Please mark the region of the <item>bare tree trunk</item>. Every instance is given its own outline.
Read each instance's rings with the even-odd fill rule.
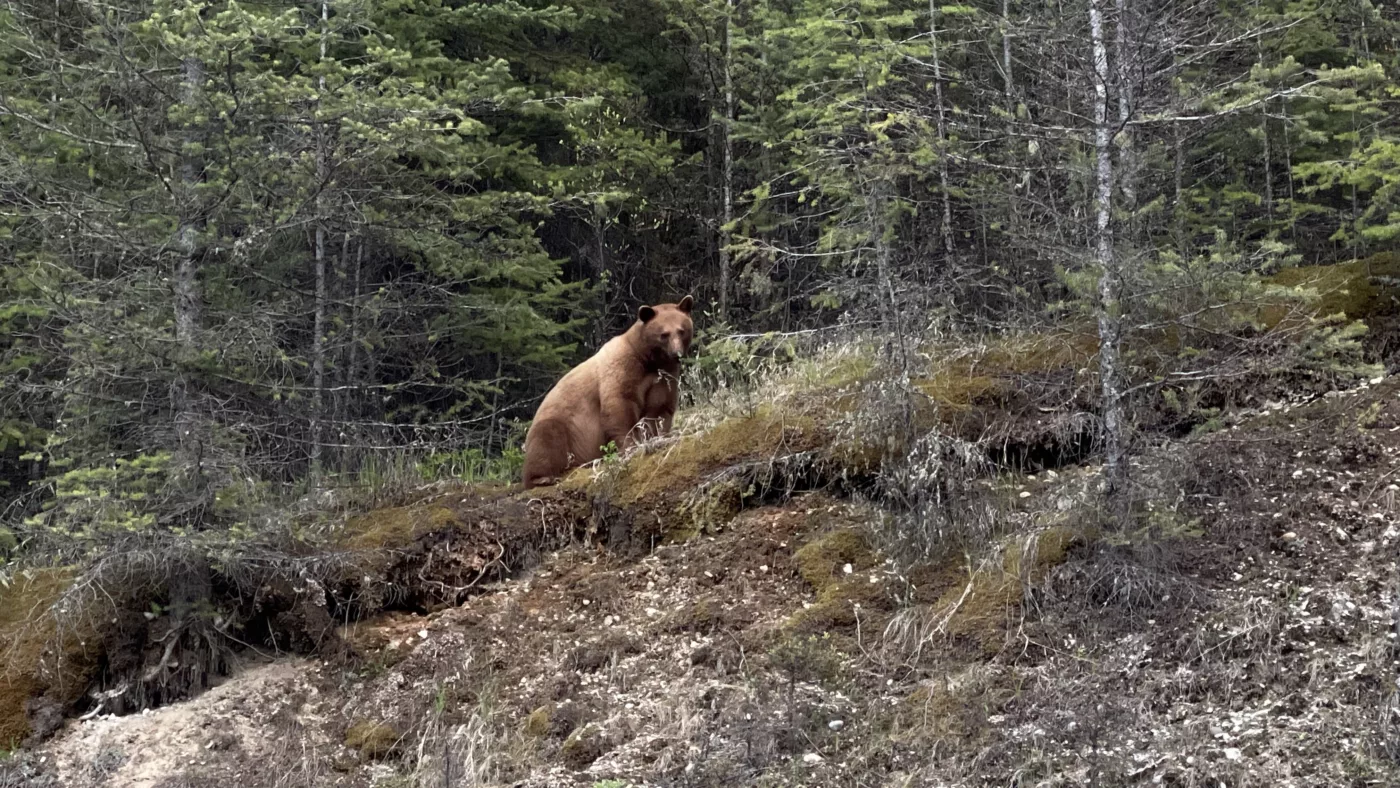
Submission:
[[[1124,203],[1123,208],[1131,214],[1137,209],[1136,192],[1136,159],[1130,122],[1133,110],[1133,78],[1131,72],[1134,54],[1129,38],[1131,27],[1129,16],[1128,0],[1115,0],[1117,21],[1115,28],[1116,79],[1118,116],[1118,128],[1117,137],[1120,145],[1119,162],[1119,181]]]
[[[1187,255],[1188,251],[1185,222],[1184,187],[1184,162],[1185,158],[1184,137],[1181,122],[1173,123],[1174,167],[1173,216],[1173,229],[1179,252],[1184,259]]]
[[[1010,0],[1002,0],[1001,12],[1003,29],[1001,38],[1005,93],[1008,110],[1014,112],[1015,105],[1014,98],[1014,81],[1013,77],[1011,35],[1012,23],[1010,17]]]
[[[197,333],[200,320],[201,300],[197,278],[201,253],[199,239],[201,212],[197,188],[202,176],[202,163],[199,157],[186,150],[180,156],[180,200],[177,244],[179,252],[172,279],[175,336],[178,364],[171,386],[171,404],[176,435],[176,455],[178,471],[188,479],[196,499],[195,510],[203,509],[208,486],[202,468],[204,449],[201,430],[193,405],[187,372],[198,351]],[[197,57],[186,57],[183,62],[182,103],[191,109],[199,100],[204,80],[203,64]],[[198,128],[191,126],[186,128],[183,143],[192,147],[199,142]]]
[[[321,484],[324,411],[325,407],[325,329],[327,303],[326,270],[326,235],[325,194],[329,174],[328,145],[325,126],[317,118],[315,128],[317,152],[316,175],[314,264],[315,292],[312,350],[312,403],[310,421],[311,440],[310,455],[309,484],[312,490],[318,489]],[[322,0],[320,5],[321,15],[320,60],[324,62],[327,52],[329,0]],[[325,79],[322,75],[317,82],[320,95],[325,91]],[[320,110],[320,96],[316,102],[316,112]]]
[[[953,253],[953,235],[951,201],[947,160],[947,128],[942,85],[941,64],[937,36],[938,8],[936,0],[929,0],[930,20],[930,37],[936,108],[939,164],[939,176],[942,210],[942,223],[940,231],[945,253],[950,257]]]
[[[731,231],[730,227],[733,220],[733,127],[735,114],[733,80],[733,40],[732,31],[735,13],[735,0],[726,0],[723,76],[724,82],[724,103],[722,183],[722,223],[719,235],[720,290],[718,307],[720,321],[728,318],[730,292],[732,287]]]
[[[1100,366],[1105,449],[1104,488],[1110,513],[1118,526],[1126,526],[1128,511],[1127,488],[1127,423],[1123,396],[1125,384],[1120,355],[1122,335],[1122,271],[1115,255],[1112,219],[1113,193],[1112,129],[1108,117],[1109,62],[1103,27],[1102,0],[1089,0],[1090,31],[1093,54],[1093,102],[1096,196],[1095,201],[1096,235],[1096,262],[1100,268],[1098,316],[1100,347]]]

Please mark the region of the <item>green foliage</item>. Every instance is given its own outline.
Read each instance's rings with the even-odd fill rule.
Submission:
[[[448,478],[460,479],[470,482],[510,482],[518,478],[524,466],[524,451],[517,447],[506,448],[499,456],[489,456],[480,448],[470,447],[456,451],[432,453],[418,464],[418,470],[424,480],[433,481]]]

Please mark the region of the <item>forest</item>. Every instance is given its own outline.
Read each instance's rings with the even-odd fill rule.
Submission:
[[[1213,530],[1254,445],[1225,437],[1252,418],[1383,386],[1400,339],[1400,15],[1394,0],[571,0],[10,0],[0,7],[0,594],[41,593],[61,618],[120,589],[123,614],[146,609],[139,660],[86,656],[76,694],[47,678],[0,695],[0,737],[54,729],[26,698],[56,698],[64,713],[153,707],[203,688],[241,639],[310,654],[302,582],[326,589],[319,615],[347,623],[387,610],[434,616],[559,547],[556,536],[652,548],[818,492],[879,509],[864,537],[910,584],[885,611],[920,648],[950,633],[981,575],[920,603],[945,612],[916,626],[896,612],[958,571],[915,582],[920,562],[982,559],[1000,536],[1049,521],[1010,513],[1040,485],[1087,468],[1097,487],[1045,517],[1081,512],[1117,551],[1076,602],[1184,598],[1164,589],[1178,539],[1266,551],[1264,531]],[[565,372],[635,321],[640,305],[675,302],[692,295],[697,344],[686,362],[676,434],[628,459],[611,456],[528,505],[499,491],[521,479],[523,437],[543,396]],[[1329,445],[1293,445],[1259,465],[1258,489],[1316,457],[1369,474],[1364,507],[1393,496],[1386,448],[1347,442],[1391,424],[1388,399],[1325,415],[1356,427]],[[824,596],[878,561],[848,545],[832,549],[836,581],[796,554],[790,573]],[[1068,561],[1048,540],[1016,549],[1016,605],[1042,554]],[[1266,538],[1295,547],[1311,537],[1296,528]],[[1400,754],[1400,712],[1381,738]],[[1328,549],[1375,543],[1322,533]],[[849,611],[812,625],[843,633]],[[1166,473],[1179,450],[1195,477]],[[1201,645],[1196,665],[1232,650]],[[468,490],[450,506],[425,495]],[[798,746],[774,732],[774,753]]]
[[[237,522],[239,494],[344,484],[404,463],[510,477],[532,408],[559,374],[630,323],[638,305],[693,294],[702,306],[700,373],[727,368],[808,332],[837,328],[919,340],[1099,319],[1115,394],[1103,410],[1120,419],[1153,376],[1211,373],[1187,357],[1234,341],[1230,375],[1258,330],[1256,303],[1281,269],[1348,262],[1390,251],[1400,230],[1396,15],[1370,0],[932,4],[635,0],[549,4],[417,0],[304,3],[16,3],[0,11],[0,193],[4,271],[0,284],[0,476],[9,524],[102,495],[124,506],[62,515],[85,529]],[[1114,349],[1171,330],[1176,358],[1150,366]],[[1331,325],[1322,344],[1345,345],[1349,330]]]

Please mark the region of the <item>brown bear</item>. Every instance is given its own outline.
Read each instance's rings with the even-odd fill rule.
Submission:
[[[677,303],[639,307],[637,321],[624,333],[608,341],[597,353],[567,373],[547,394],[538,409],[525,439],[524,488],[552,483],[570,469],[601,458],[608,443],[624,453],[644,437],[669,433],[677,404],[680,359],[689,350],[693,334],[692,297],[687,295]]]

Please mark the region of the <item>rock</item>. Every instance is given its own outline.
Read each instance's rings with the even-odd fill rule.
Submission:
[[[1284,533],[1281,537],[1282,540],[1286,542],[1292,542],[1297,540],[1297,536],[1296,532],[1290,531]]]
[[[824,759],[818,753],[810,752],[803,755],[803,762],[810,765],[815,765],[821,763]]]
[[[834,719],[828,722],[828,728],[833,731],[840,731],[844,726],[844,721],[839,719]]]

